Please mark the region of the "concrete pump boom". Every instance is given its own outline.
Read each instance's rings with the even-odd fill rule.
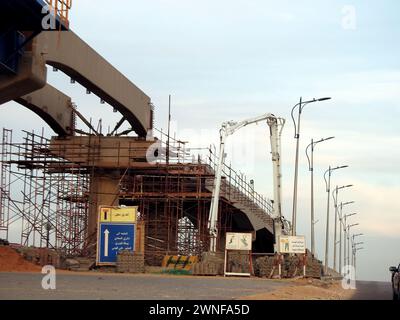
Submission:
[[[217,165],[215,172],[214,183],[210,208],[208,225],[210,236],[210,252],[216,252],[218,232],[217,226],[219,201],[221,182],[222,171],[225,158],[225,146],[226,138],[245,126],[267,120],[270,130],[271,149],[273,166],[274,196],[273,213],[275,232],[275,236],[281,235],[282,225],[281,194],[281,168],[280,164],[281,144],[281,134],[285,121],[283,118],[278,118],[272,114],[268,113],[257,117],[238,122],[231,121],[223,123],[220,130],[220,147]]]

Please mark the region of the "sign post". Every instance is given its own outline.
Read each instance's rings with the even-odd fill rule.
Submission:
[[[224,266],[224,276],[251,276],[251,272],[245,273],[231,272],[227,272],[228,255],[228,251],[248,251],[249,255],[249,268],[250,270],[251,262],[252,238],[252,233],[234,233],[228,232],[230,233],[226,233],[225,257]]]
[[[306,246],[305,237],[303,236],[279,236],[279,247],[278,249],[280,254],[305,254],[306,252]]]
[[[278,250],[279,254],[292,254],[301,255],[301,261],[303,268],[303,275],[305,278],[306,274],[306,266],[307,262],[306,249],[306,244],[305,237],[303,236],[279,236],[279,243]],[[296,268],[296,273],[297,271],[297,266]]]
[[[117,256],[120,251],[125,250],[134,251],[135,247],[135,239],[137,207],[116,207],[100,206],[99,211],[98,227],[97,248],[96,265],[115,265],[117,260]]]

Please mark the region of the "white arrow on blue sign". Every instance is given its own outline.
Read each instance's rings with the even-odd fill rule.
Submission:
[[[135,243],[135,224],[129,224],[125,223],[121,224],[113,223],[100,223],[99,235],[98,244],[98,264],[115,264],[117,259],[117,255],[119,251],[124,250],[128,250],[133,251]]]

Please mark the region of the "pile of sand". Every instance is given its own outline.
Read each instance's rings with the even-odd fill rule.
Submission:
[[[320,282],[316,280],[298,280],[292,282],[291,286],[278,287],[276,290],[262,294],[258,294],[249,296],[241,297],[241,299],[245,300],[249,299],[254,300],[347,300],[351,299],[354,293],[354,290],[346,290],[341,287],[340,281],[336,281],[329,283]]]
[[[26,260],[14,249],[8,246],[0,246],[0,272],[41,272],[41,267],[34,264]]]

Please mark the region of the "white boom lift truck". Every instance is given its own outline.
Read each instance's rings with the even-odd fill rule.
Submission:
[[[234,133],[238,130],[249,125],[257,123],[266,120],[270,128],[270,135],[271,149],[273,168],[273,185],[274,191],[273,214],[276,244],[278,243],[278,237],[282,232],[282,227],[284,223],[282,217],[281,194],[281,166],[280,162],[281,146],[281,134],[285,123],[285,119],[276,117],[275,115],[269,113],[261,116],[239,122],[230,121],[228,122],[224,122],[220,130],[220,147],[218,161],[215,173],[214,184],[212,195],[208,224],[210,236],[210,252],[216,252],[218,231],[217,225],[218,217],[218,212],[222,170],[223,168],[225,157],[225,146],[226,138]],[[276,245],[275,247],[275,251],[277,251]]]

